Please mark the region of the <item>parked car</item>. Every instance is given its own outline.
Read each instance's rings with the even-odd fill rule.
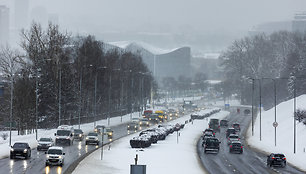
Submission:
[[[63,152],[63,148],[61,147],[53,146],[55,147],[50,147],[47,152],[44,152],[47,154],[46,159],[47,157],[45,165],[47,166],[52,165],[56,165],[63,166],[65,157],[65,153]]]
[[[41,138],[38,140],[37,151],[44,150],[49,150],[47,149],[54,145],[54,142],[52,138]]]
[[[237,131],[240,131],[240,124],[238,123],[233,123],[232,127]]]
[[[16,157],[25,157],[23,158],[27,159],[31,157],[31,149],[28,143],[24,142],[16,142],[12,147],[11,145],[10,155],[10,159],[14,159]]]
[[[130,144],[132,148],[145,148],[151,146],[151,144],[150,137],[146,134],[144,134],[144,135],[132,138],[130,141]]]
[[[139,128],[139,123],[133,122],[129,123],[127,126],[127,130],[132,131],[137,131]]]
[[[220,126],[223,127],[228,127],[228,120],[221,120],[220,122]]]
[[[278,165],[282,167],[285,167],[286,165],[286,158],[284,154],[279,153],[273,154],[275,153],[271,153],[271,154],[267,156],[267,165],[271,167],[271,166]]]
[[[204,153],[207,153],[208,151],[211,152],[217,152],[217,153],[219,152],[220,144],[221,143],[217,138],[213,137],[209,138],[201,145],[204,147]]]
[[[230,134],[228,137],[227,142],[229,146],[232,142],[233,141],[240,141],[240,139],[238,135],[236,134]]]
[[[94,132],[89,132],[86,138],[85,143],[86,145],[90,144],[94,144],[99,145],[100,142],[98,137],[98,133]]]
[[[74,139],[76,139],[82,141],[84,137],[84,134],[82,130],[80,129],[74,129]]]
[[[229,152],[232,153],[237,153],[237,152],[241,154],[243,153],[243,146],[241,142],[239,141],[232,141],[229,147]]]
[[[236,130],[233,128],[228,128],[226,131],[226,137],[227,139],[229,135],[232,134],[236,134]]]

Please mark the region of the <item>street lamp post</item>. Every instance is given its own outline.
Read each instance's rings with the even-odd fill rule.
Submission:
[[[112,79],[111,81],[112,75],[111,77],[111,73],[110,71],[109,78],[109,88],[108,103],[108,125],[110,125],[110,117],[111,103],[111,85]]]
[[[262,101],[261,96],[261,79],[259,79],[259,100],[260,104],[259,102],[260,112],[260,142],[261,140],[261,107],[262,103],[261,99]]]
[[[294,124],[294,148],[293,146],[294,150],[294,155],[296,152],[296,83],[294,78],[294,120],[293,118]]]
[[[79,106],[78,121],[78,127],[80,130],[80,124],[81,120],[80,119],[82,103],[82,79],[83,71],[83,67],[81,67],[80,79],[80,83],[79,87],[80,95]]]
[[[252,125],[252,136],[254,136],[254,83],[255,79],[252,78],[252,123],[251,121]]]
[[[96,105],[97,90],[97,69],[96,71],[95,78],[95,82],[94,97],[94,128],[96,125],[96,117],[97,105],[96,107],[97,103]]]

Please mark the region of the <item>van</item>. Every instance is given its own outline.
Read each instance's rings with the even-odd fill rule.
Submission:
[[[55,145],[72,145],[74,140],[74,128],[71,126],[66,125],[63,125],[59,126],[56,133],[55,134],[56,138],[55,139]]]

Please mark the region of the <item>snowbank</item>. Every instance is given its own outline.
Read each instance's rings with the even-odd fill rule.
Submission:
[[[302,122],[300,123],[297,122],[296,129],[296,152],[294,155],[293,146],[294,148],[293,137],[294,123],[293,117],[294,113],[293,104],[293,99],[288,101],[281,103],[277,106],[277,120],[278,124],[277,131],[277,143],[275,147],[274,138],[274,128],[272,125],[274,121],[274,108],[273,108],[262,113],[262,141],[259,140],[260,135],[259,128],[259,115],[257,116],[254,127],[254,136],[252,136],[251,128],[249,128],[247,134],[248,138],[247,140],[250,145],[267,153],[278,152],[284,153],[287,158],[287,161],[292,164],[305,171],[306,171],[305,161],[306,157],[305,149],[306,147],[306,137],[305,139],[306,131],[306,126]],[[306,95],[303,95],[296,98],[297,109],[302,109],[306,110]]]

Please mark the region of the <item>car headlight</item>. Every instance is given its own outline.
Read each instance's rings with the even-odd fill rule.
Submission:
[[[128,129],[130,126],[131,125],[128,125]]]
[[[109,135],[112,135],[114,133],[110,132]]]
[[[27,153],[27,149],[23,149],[25,150],[22,152]]]
[[[14,149],[13,148],[10,149],[13,153]]]
[[[87,140],[90,138],[86,137],[86,141]]]
[[[96,129],[93,131],[97,132],[99,130]]]
[[[79,137],[82,137],[81,133],[80,135],[79,133]]]
[[[46,155],[46,158],[49,158],[49,155]]]
[[[95,136],[95,140],[98,140],[97,136],[96,138]]]
[[[134,127],[135,128],[137,128],[136,124]]]
[[[63,158],[61,157],[63,156],[59,156],[59,159]]]
[[[59,139],[58,135],[57,137],[56,135],[56,139]]]
[[[52,146],[51,142],[50,144],[47,144],[47,146]]]

